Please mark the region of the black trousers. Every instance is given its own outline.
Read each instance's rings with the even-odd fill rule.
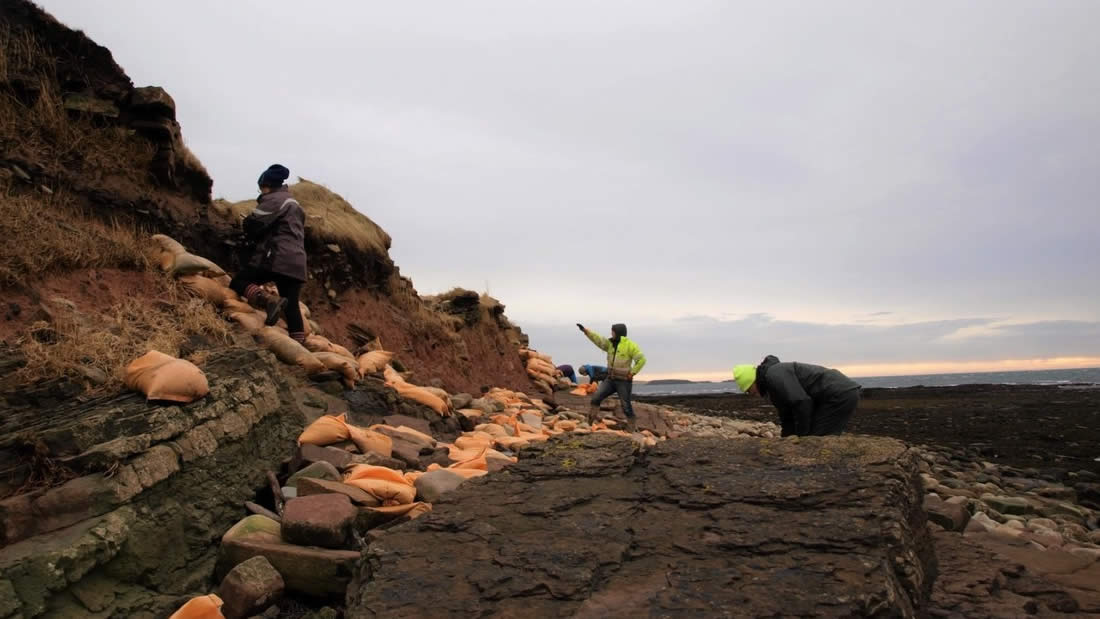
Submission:
[[[838,435],[844,432],[851,417],[859,404],[861,389],[852,389],[820,403],[815,402],[809,435]]]
[[[601,382],[596,392],[590,401],[592,405],[597,406],[605,399],[614,393],[617,393],[622,403],[623,411],[627,418],[633,418],[635,415],[631,405],[632,386],[632,381],[628,380],[618,380],[609,378]]]
[[[288,299],[284,312],[289,333],[304,333],[304,323],[299,304],[299,296],[304,282],[266,270],[247,267],[238,272],[231,282],[229,287],[244,299],[247,288],[250,284],[262,285],[268,282],[274,282],[281,297]]]

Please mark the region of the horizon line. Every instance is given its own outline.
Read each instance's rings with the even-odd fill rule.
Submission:
[[[1010,359],[991,361],[941,361],[898,363],[860,363],[838,364],[833,367],[853,378],[867,378],[913,376],[940,374],[988,373],[1012,371],[1071,370],[1100,369],[1100,357],[1057,357],[1056,358]],[[659,380],[689,380],[719,382],[732,379],[732,369],[688,372],[663,372],[647,376],[643,374],[639,378],[644,381]]]

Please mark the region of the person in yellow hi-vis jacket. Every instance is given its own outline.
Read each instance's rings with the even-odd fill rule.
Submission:
[[[634,376],[640,373],[646,362],[646,358],[637,344],[626,337],[627,331],[625,324],[614,324],[611,328],[612,334],[610,338],[605,338],[577,323],[578,328],[598,347],[607,353],[608,379],[602,382],[591,400],[592,409],[589,414],[590,423],[598,418],[600,403],[613,393],[617,393],[621,401],[628,428],[631,432],[636,431],[635,415],[631,404],[632,384]]]

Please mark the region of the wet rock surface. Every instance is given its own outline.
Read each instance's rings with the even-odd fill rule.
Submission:
[[[926,608],[936,570],[930,535],[925,525],[917,457],[901,443],[887,439],[847,437],[794,441],[703,438],[665,442],[645,453],[627,438],[598,435],[560,437],[525,450],[519,463],[499,473],[471,481],[441,499],[431,514],[387,532],[371,544],[359,569],[359,584],[350,588],[348,616],[617,616],[704,614],[710,616],[796,615],[835,616],[914,615]]]

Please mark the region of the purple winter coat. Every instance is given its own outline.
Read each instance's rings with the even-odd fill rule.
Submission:
[[[304,235],[305,213],[301,206],[291,195],[288,186],[284,185],[278,189],[258,197],[256,208],[241,222],[246,238],[255,243],[255,248],[248,266],[268,271],[303,282],[307,279],[307,267]]]

